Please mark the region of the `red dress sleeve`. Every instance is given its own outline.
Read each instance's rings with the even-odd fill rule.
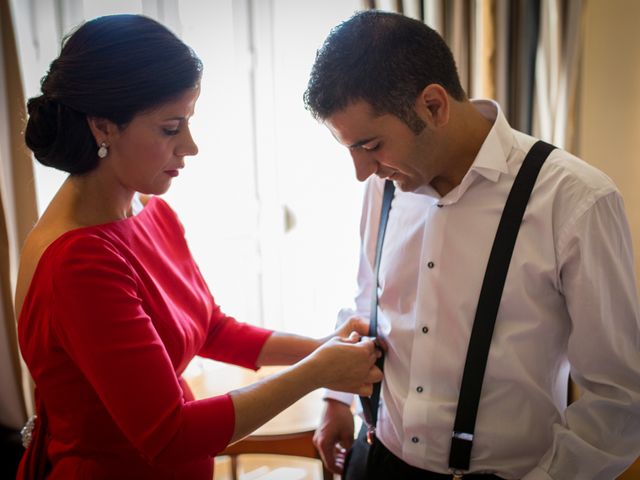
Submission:
[[[57,253],[54,269],[52,315],[57,320],[53,327],[62,347],[86,377],[115,422],[135,448],[151,463],[184,462],[215,454],[225,448],[233,433],[235,417],[233,405],[229,394],[196,401],[185,401],[176,373],[162,341],[143,307],[135,271],[123,256],[107,241],[97,236],[87,235],[68,239]],[[212,336],[211,344],[222,344]],[[241,327],[220,327],[229,331]]]
[[[218,305],[214,304],[211,326],[202,349],[199,353],[203,357],[252,369],[257,371],[256,360],[264,344],[273,331],[244,323],[239,322],[223,313]],[[242,342],[233,341],[238,338],[242,338]]]

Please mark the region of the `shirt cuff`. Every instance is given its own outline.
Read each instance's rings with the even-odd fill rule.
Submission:
[[[338,312],[336,324],[336,328],[338,328],[343,324],[350,318],[356,315],[356,313],[353,309],[349,308],[343,308]]]
[[[324,401],[329,399],[338,401],[347,405],[347,406],[351,406],[353,402],[354,396],[353,394],[325,389],[323,391],[323,395],[322,397]]]

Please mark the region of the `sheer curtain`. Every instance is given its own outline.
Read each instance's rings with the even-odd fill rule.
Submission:
[[[541,5],[540,35],[537,51],[535,75],[536,82],[534,99],[533,134],[577,154],[579,147],[578,102],[580,91],[579,73],[584,39],[585,4],[583,0],[545,0]]]
[[[13,298],[18,265],[19,251],[23,241],[37,216],[31,159],[25,148],[21,135],[25,115],[24,98],[12,19],[13,12],[8,1],[2,0],[0,4],[0,27],[2,34],[2,60],[0,66],[0,153],[0,323],[3,329],[0,338],[0,370],[2,386],[0,390],[0,424],[13,429],[20,429],[31,410],[31,392],[28,376],[24,376],[17,344]]]
[[[13,294],[17,272],[20,246],[37,217],[31,160],[22,140],[23,120],[25,116],[23,89],[12,20],[14,13],[8,1],[2,0],[0,14],[2,37],[2,70],[0,74],[0,114],[2,118],[0,123],[0,202],[2,210],[0,214],[0,279],[2,283],[0,319],[3,331],[0,341],[0,369],[2,388],[0,392],[0,423],[11,428],[21,427],[30,409],[30,390],[27,376],[23,375],[17,343],[13,306]]]

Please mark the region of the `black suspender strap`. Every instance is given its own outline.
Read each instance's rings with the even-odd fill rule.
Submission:
[[[549,154],[556,147],[539,140],[533,146],[525,158],[512,187],[502,214],[490,255],[482,286],[468,348],[453,431],[449,461],[449,468],[456,475],[460,475],[469,468],[476,418],[487,361],[496,318],[512,254],[525,209],[540,169]]]
[[[377,337],[378,284],[380,261],[386,228],[390,209],[395,190],[395,186],[392,181],[387,180],[385,181],[380,220],[377,238],[374,268],[374,281],[372,284],[372,299],[370,312],[369,331],[369,337]],[[360,397],[365,421],[369,428],[367,437],[370,444],[372,441],[372,435],[375,431],[381,386],[381,381],[373,385],[373,392],[371,397]],[[384,359],[383,355],[377,360],[376,364],[382,371]]]

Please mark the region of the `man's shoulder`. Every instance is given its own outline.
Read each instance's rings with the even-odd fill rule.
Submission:
[[[558,147],[551,152],[539,174],[538,185],[552,187],[556,193],[560,195],[569,193],[579,196],[601,196],[618,190],[611,178],[601,170],[562,148]],[[537,139],[520,132],[516,132],[516,147],[526,152],[533,146]]]
[[[599,169],[580,158],[562,149],[556,149],[551,153],[541,174],[545,174],[543,178],[547,178],[561,191],[572,192],[578,195],[592,196],[597,198],[613,192],[617,192],[617,187],[613,181],[609,176]]]

